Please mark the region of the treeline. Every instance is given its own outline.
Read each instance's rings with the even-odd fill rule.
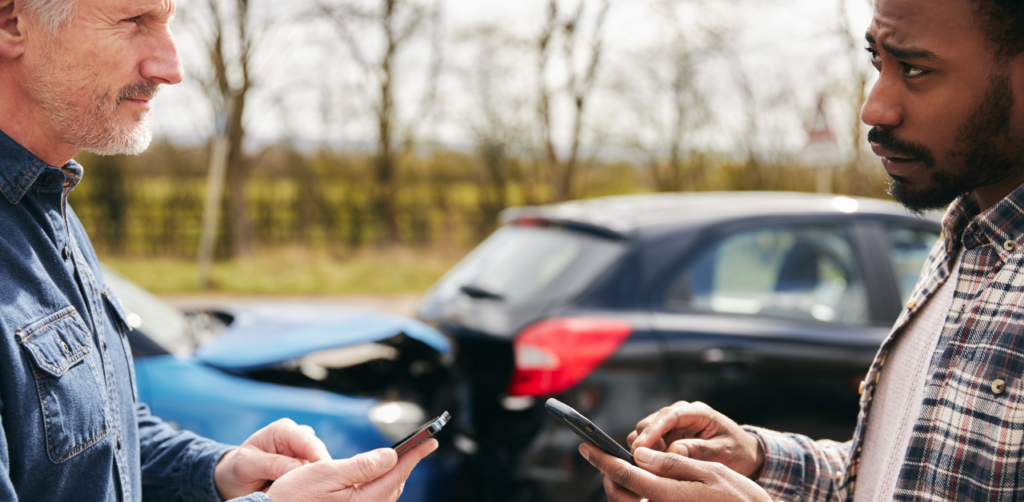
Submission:
[[[204,270],[213,242],[218,256],[243,257],[257,248],[295,242],[354,248],[369,245],[472,245],[493,228],[497,214],[505,207],[642,191],[769,189],[830,190],[866,195],[882,193],[858,116],[871,72],[848,7],[868,7],[869,1],[829,0],[822,5],[827,21],[812,38],[779,43],[765,36],[764,14],[788,5],[689,1],[534,0],[510,3],[491,0],[455,10],[442,0],[324,0],[281,2],[262,0],[180,0],[175,31],[190,78],[164,104],[160,137],[177,144],[212,144],[205,150],[161,145],[138,159],[88,159],[101,182],[78,190],[75,198],[100,247],[114,252],[192,255],[202,241]],[[829,181],[786,160],[799,157],[813,111],[809,95],[818,94],[817,109],[833,140],[815,162],[844,171]],[[321,145],[355,145],[346,151],[309,149]],[[251,150],[253,144],[307,145],[299,150],[282,146]],[[200,226],[204,205],[211,216]]]
[[[266,147],[246,160],[252,167],[245,194],[246,235],[255,250],[298,245],[342,251],[386,244],[464,249],[475,245],[496,227],[500,211],[511,206],[545,204],[557,199],[556,190],[543,160],[496,151],[466,152],[442,151],[407,155],[398,159],[393,207],[394,223],[381,219],[374,204],[380,186],[375,177],[375,156],[325,150],[305,152],[282,146]],[[87,154],[77,157],[87,172],[82,183],[72,193],[69,200],[101,254],[196,257],[200,238],[209,154],[208,149],[159,143],[140,156],[99,157]],[[585,166],[571,191],[578,198],[660,191],[769,190],[814,191],[818,183],[815,171],[795,165],[736,160],[709,154],[698,154],[672,162],[642,163],[580,160]],[[832,178],[833,192],[884,197],[885,189],[881,166],[869,172],[837,171]],[[226,209],[218,226],[216,257],[234,257]]]

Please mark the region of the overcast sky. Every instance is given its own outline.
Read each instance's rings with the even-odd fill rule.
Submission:
[[[637,129],[656,126],[626,112],[613,87],[630,82],[645,58],[655,58],[673,33],[698,33],[692,45],[699,48],[701,28],[725,29],[734,58],[715,57],[701,65],[699,84],[717,118],[698,135],[702,147],[735,150],[748,119],[733,70],[741,67],[755,87],[764,142],[775,142],[780,149],[796,150],[807,140],[803,130],[820,93],[838,94],[837,87],[849,79],[851,58],[836,30],[840,19],[840,0],[715,0],[703,1],[613,0],[605,31],[605,53],[597,91],[591,100],[586,137],[614,144]],[[248,104],[246,122],[252,145],[285,139],[310,144],[322,143],[340,145],[372,142],[375,131],[366,100],[360,97],[359,73],[328,23],[292,21],[270,33],[258,56],[259,80]],[[442,0],[441,11],[445,71],[439,81],[440,107],[432,120],[415,131],[419,140],[458,146],[472,143],[471,123],[480,103],[470,97],[463,77],[479,65],[480,48],[468,34],[476,27],[491,26],[527,41],[536,37],[544,18],[546,0]],[[182,0],[174,27],[189,76],[184,84],[162,90],[149,121],[157,137],[186,142],[201,142],[215,130],[211,108],[194,76],[202,74],[206,57],[194,27],[201,1]],[[429,38],[424,36],[404,55],[399,93],[399,108],[414,109],[426,89],[426,69],[431,56]],[[535,85],[532,61],[511,54],[500,88],[509,95],[530,99]],[[852,32],[862,34],[870,19],[868,0],[847,0]],[[832,125],[840,132],[847,130],[853,115],[838,98],[829,102]],[[568,115],[562,107],[555,118],[560,143],[568,141]],[[254,0],[250,3],[273,5],[283,9],[299,9],[302,1],[277,2]],[[532,107],[524,103],[510,107],[508,114],[534,114]],[[263,11],[263,15],[278,19],[290,15]],[[857,56],[857,64],[866,69],[866,56]],[[565,7],[577,0],[564,0]]]

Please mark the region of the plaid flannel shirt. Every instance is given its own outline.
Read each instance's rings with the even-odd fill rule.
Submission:
[[[955,201],[944,218],[942,236],[930,253],[913,294],[871,366],[862,391],[858,421],[852,442],[814,441],[803,436],[748,427],[765,448],[765,464],[759,483],[778,501],[852,501],[865,429],[871,426],[871,402],[887,356],[908,323],[951,273],[956,255],[963,254],[953,302],[930,365],[924,395],[897,481],[895,501],[984,501],[1024,499],[1024,279],[1024,224],[1024,185],[982,214],[972,196]]]

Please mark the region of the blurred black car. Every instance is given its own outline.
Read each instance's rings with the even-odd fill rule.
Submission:
[[[418,316],[456,340],[466,406],[459,414],[460,433],[455,442],[468,457],[459,490],[462,500],[584,501],[604,499],[599,474],[577,454],[577,437],[544,415],[543,399],[553,395],[582,412],[621,443],[641,418],[677,400],[704,401],[737,421],[840,440],[851,437],[858,410],[858,386],[875,353],[910,294],[926,255],[941,231],[938,218],[916,217],[892,202],[806,194],[749,192],[745,193],[648,195],[604,198],[548,206],[510,209],[503,214],[503,226],[432,287],[419,307]]]

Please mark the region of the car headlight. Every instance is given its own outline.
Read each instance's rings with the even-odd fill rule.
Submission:
[[[418,405],[407,402],[394,401],[382,403],[375,406],[369,411],[369,419],[384,435],[397,442],[415,431],[426,419],[425,411]]]

